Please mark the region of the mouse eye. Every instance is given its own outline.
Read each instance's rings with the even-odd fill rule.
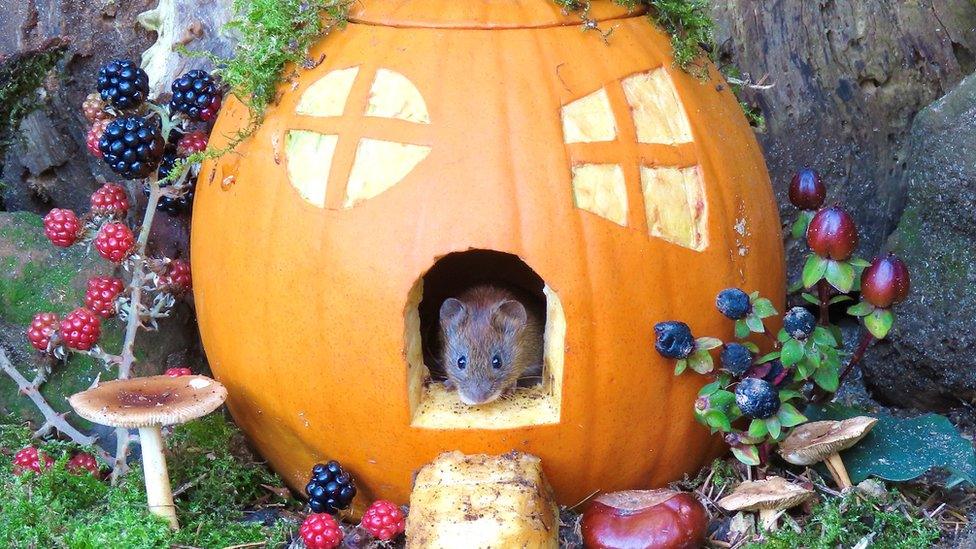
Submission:
[[[492,367],[495,369],[500,369],[502,365],[502,361],[500,357],[497,354],[493,356],[492,361]]]
[[[457,360],[457,366],[459,370],[463,370],[466,368],[467,362],[467,358],[464,356],[460,356]]]

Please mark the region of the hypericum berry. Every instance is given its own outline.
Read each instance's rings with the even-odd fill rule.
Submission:
[[[759,378],[745,378],[738,383],[735,392],[736,403],[745,416],[760,419],[766,419],[777,413],[780,407],[779,393],[775,386],[769,382]]]
[[[88,121],[94,123],[95,121],[111,116],[105,112],[106,103],[97,92],[93,92],[86,97],[82,104],[82,110],[85,117]]]
[[[155,169],[163,154],[164,148],[164,141],[159,128],[155,122],[135,116],[117,118],[108,124],[98,143],[103,159],[114,172],[128,179],[138,179],[146,177]]]
[[[90,454],[83,452],[79,452],[70,458],[66,465],[66,469],[70,472],[79,474],[87,472],[97,477],[101,473],[100,468],[95,457]]]
[[[54,208],[43,218],[44,232],[46,237],[51,241],[53,245],[60,247],[68,247],[77,242],[81,234],[82,228],[81,223],[75,213],[71,210],[66,209]]]
[[[677,359],[683,359],[688,357],[694,349],[695,340],[688,325],[682,322],[676,321],[669,321],[656,324],[654,328],[656,338],[655,347],[658,352],[666,358]]]
[[[383,541],[389,541],[405,530],[405,518],[401,509],[391,501],[379,500],[373,503],[365,512],[360,525],[369,532],[376,538]]]
[[[84,300],[88,309],[104,318],[108,318],[116,315],[116,308],[115,301],[124,289],[124,284],[122,280],[112,277],[99,276],[88,279],[87,288]]]
[[[309,505],[314,513],[333,513],[349,507],[356,494],[356,488],[352,477],[344,471],[339,463],[333,460],[325,464],[317,464],[313,467],[311,478],[306,487],[306,492],[309,497]]]
[[[90,127],[86,135],[86,145],[89,152],[91,154],[97,158],[103,158],[103,154],[99,146],[100,140],[108,126],[114,119],[110,117],[97,120]]]
[[[13,472],[17,475],[21,475],[29,471],[37,473],[41,473],[43,469],[49,468],[54,464],[54,460],[33,446],[27,446],[17,452],[14,457],[13,462]]]
[[[753,361],[753,356],[751,352],[745,345],[733,342],[725,344],[720,355],[721,364],[724,369],[737,377],[741,377],[751,366]]]
[[[82,351],[87,351],[96,345],[100,337],[101,322],[98,316],[93,312],[85,308],[77,308],[64,317],[60,325],[59,333],[62,340],[71,349]]]
[[[186,367],[173,367],[175,368],[170,368],[165,371],[165,375],[171,377],[179,377],[183,376],[192,375],[191,369]]]
[[[733,320],[737,320],[745,318],[751,310],[750,296],[740,289],[736,288],[727,288],[718,294],[716,300],[716,305],[720,312],[727,317]]]
[[[309,549],[332,549],[338,547],[342,542],[344,535],[337,521],[330,515],[326,513],[316,513],[308,516],[303,522],[299,531],[301,537],[305,545]]]
[[[166,272],[162,276],[160,280],[160,284],[167,287],[171,291],[178,293],[184,292],[192,289],[192,275],[189,263],[180,259],[174,259],[168,264]]]
[[[793,177],[789,187],[789,200],[793,205],[802,210],[814,211],[820,208],[824,203],[826,196],[826,188],[822,181],[818,172],[810,168],[802,168]]]
[[[807,240],[810,247],[816,254],[822,257],[838,261],[845,261],[851,257],[858,244],[858,231],[853,219],[847,212],[838,206],[833,206],[819,210],[814,216],[810,222],[807,233]]]
[[[870,266],[863,271],[861,278],[861,292],[863,299],[875,307],[888,308],[905,300],[910,290],[910,279],[907,267],[902,260],[890,252],[887,256],[875,258]]]
[[[120,109],[129,109],[137,107],[146,100],[149,90],[147,73],[130,60],[116,59],[106,64],[99,70],[96,86],[103,100]]]
[[[90,201],[91,211],[94,215],[103,216],[112,216],[120,218],[125,216],[129,207],[129,201],[127,192],[123,187],[117,184],[110,183],[106,183],[92,194]]]
[[[171,106],[175,111],[183,113],[192,120],[205,121],[212,120],[220,108],[222,93],[217,83],[211,75],[205,71],[197,69],[188,72],[173,81],[171,88],[172,92]]]
[[[60,324],[58,315],[54,313],[38,313],[34,317],[26,333],[28,339],[32,346],[41,352],[45,352],[48,350],[52,336],[58,331]]]
[[[816,319],[814,315],[804,307],[793,307],[784,315],[783,322],[783,327],[787,334],[794,339],[803,340],[810,336],[813,333],[816,326]]]
[[[184,157],[189,156],[192,154],[205,151],[208,143],[208,138],[207,134],[201,131],[197,131],[188,133],[179,139],[176,150],[178,155]]]
[[[135,243],[134,235],[128,226],[122,223],[108,223],[101,228],[96,237],[94,242],[96,250],[104,258],[115,263],[119,263],[129,256]]]

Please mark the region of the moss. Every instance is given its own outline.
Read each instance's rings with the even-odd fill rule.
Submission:
[[[36,90],[41,86],[44,78],[63,56],[66,46],[58,42],[53,42],[38,50],[13,56],[0,63],[0,154],[5,147],[9,134],[17,128],[21,120],[38,106]]]

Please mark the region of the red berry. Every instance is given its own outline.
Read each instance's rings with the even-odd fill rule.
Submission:
[[[221,95],[215,95],[211,100],[208,106],[200,111],[200,119],[203,121],[209,121],[215,118],[221,106],[222,99]]]
[[[94,244],[99,254],[104,258],[113,262],[118,263],[128,257],[135,243],[134,235],[127,225],[120,223],[109,223],[103,226],[96,237]]]
[[[97,158],[102,158],[103,154],[100,149],[99,142],[107,127],[114,119],[109,117],[96,120],[92,125],[86,135],[86,145],[89,152]]]
[[[169,263],[166,273],[161,278],[161,284],[168,287],[173,291],[177,293],[184,292],[192,289],[192,279],[190,266],[185,260],[175,259]]]
[[[182,157],[185,157],[198,152],[202,152],[207,149],[208,137],[204,132],[196,131],[185,135],[177,142],[177,154]]]
[[[54,208],[45,216],[43,221],[45,234],[50,241],[56,246],[61,247],[69,247],[77,241],[81,233],[82,226],[76,214],[71,210],[66,209]]]
[[[73,473],[80,474],[86,471],[97,477],[100,475],[100,469],[95,457],[88,453],[80,452],[70,458],[66,465],[67,470]]]
[[[333,549],[341,544],[344,535],[336,520],[330,515],[326,513],[318,513],[309,515],[302,524],[300,528],[300,535],[308,549]]]
[[[850,258],[858,244],[858,231],[853,219],[846,211],[837,206],[833,206],[819,210],[810,222],[807,234],[807,240],[810,247],[815,253],[822,257],[838,261],[844,261]]]
[[[86,97],[82,104],[82,110],[85,117],[89,122],[97,122],[95,121],[111,116],[105,112],[106,103],[102,99],[99,93],[93,92]]]
[[[53,313],[38,313],[34,317],[26,333],[28,339],[32,346],[42,352],[46,352],[50,344],[51,337],[59,330],[59,318],[57,314]]]
[[[116,312],[115,302],[120,293],[124,290],[124,284],[122,280],[114,277],[102,277],[100,276],[89,279],[87,285],[87,289],[84,300],[87,308],[102,317],[107,318],[114,316]]]
[[[183,376],[192,375],[191,369],[186,367],[177,367],[173,368],[170,368],[165,371],[165,375],[172,377],[179,377]]]
[[[910,279],[908,270],[903,261],[890,252],[887,256],[875,258],[870,266],[863,271],[861,279],[861,293],[865,301],[879,308],[886,308],[904,301],[910,291]]]
[[[90,350],[98,341],[100,336],[100,319],[96,314],[86,308],[79,308],[66,315],[60,326],[60,334],[62,339],[69,348],[82,351]]]
[[[789,198],[791,203],[798,208],[811,211],[819,209],[823,204],[826,197],[826,188],[822,181],[818,172],[810,168],[803,168],[794,175],[789,187]]]
[[[361,526],[372,534],[376,538],[383,541],[389,541],[405,530],[405,518],[400,508],[390,501],[378,500],[369,507],[364,514],[361,522]]]
[[[41,473],[42,469],[47,469],[53,465],[54,460],[45,454],[41,453],[38,449],[32,446],[27,446],[16,453],[13,460],[13,471],[15,475],[20,475],[30,471],[37,473]]]
[[[110,183],[106,183],[92,194],[90,201],[92,214],[103,216],[109,216],[124,217],[128,210],[129,206],[128,196],[126,191],[121,185]]]

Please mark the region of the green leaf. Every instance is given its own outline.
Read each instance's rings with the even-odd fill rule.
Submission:
[[[757,290],[758,291],[754,291],[749,294],[750,302],[751,303],[758,299],[760,295],[759,291]]]
[[[720,381],[717,380],[702,387],[698,394],[699,397],[708,396],[714,393],[721,388]]]
[[[790,339],[784,343],[781,351],[781,355],[780,359],[784,367],[792,366],[804,358],[804,348],[802,343],[794,339]]]
[[[848,301],[853,301],[853,298],[847,295],[839,295],[830,299],[828,303],[830,305]]]
[[[853,257],[847,261],[854,267],[863,268],[869,267],[871,264],[870,262],[861,258]]]
[[[676,361],[675,366],[674,375],[680,375],[685,371],[688,366],[688,359],[681,359]]]
[[[749,436],[757,439],[761,439],[765,438],[768,433],[768,430],[764,421],[760,419],[753,419],[749,425],[748,434]]]
[[[794,222],[791,228],[791,234],[792,238],[799,240],[805,237],[809,223],[812,218],[813,212],[801,211]]]
[[[782,432],[780,420],[775,416],[763,420],[770,435],[774,440],[778,440]]]
[[[705,351],[713,349],[718,347],[722,345],[722,341],[720,339],[711,337],[701,337],[696,339],[696,349]]]
[[[700,374],[706,374],[712,372],[714,368],[713,360],[710,354],[705,350],[698,350],[687,359],[689,368]]]
[[[854,283],[855,275],[853,267],[847,262],[831,260],[827,262],[827,266],[824,277],[833,287],[839,291],[846,293],[852,290]]]
[[[756,360],[756,364],[762,364],[778,358],[780,357],[780,351],[774,351],[762,356]]]
[[[731,411],[732,405],[735,401],[735,396],[732,392],[724,390],[718,390],[708,397],[711,409],[716,409],[722,411],[728,415],[737,415]]]
[[[758,354],[759,352],[759,347],[755,343],[746,341],[748,342],[741,343],[746,347],[754,354]]]
[[[786,403],[782,403],[779,411],[777,415],[782,427],[789,428],[806,422],[807,418],[798,411],[792,404]]]
[[[745,446],[731,448],[733,455],[741,462],[747,465],[756,466],[760,464],[759,455],[757,447],[750,445]]]
[[[736,338],[741,339],[745,338],[749,336],[750,332],[749,328],[745,321],[740,319],[735,321],[734,327],[735,333]]]
[[[875,309],[871,314],[863,317],[864,323],[871,334],[877,339],[884,339],[887,335],[894,323],[894,315],[891,310],[885,309]]]
[[[808,258],[803,268],[802,275],[802,280],[804,287],[808,288],[812,287],[823,278],[826,272],[828,260],[821,257],[815,254],[811,253]]]
[[[759,333],[763,333],[765,330],[762,320],[758,316],[753,313],[751,313],[745,318],[745,322],[751,332]]]
[[[821,355],[818,349],[813,349],[809,350],[805,353],[807,360],[811,365],[815,369],[819,368],[821,364]]]
[[[780,390],[779,395],[780,401],[784,403],[791,399],[800,397],[803,395],[799,391],[791,390]]]
[[[769,299],[765,298],[759,298],[752,305],[752,312],[761,318],[766,318],[777,314],[776,310]]]
[[[825,364],[816,370],[813,374],[813,379],[816,384],[826,391],[833,393],[837,391],[839,384],[839,374],[836,368]]]
[[[817,370],[812,361],[803,361],[797,365],[796,374],[800,380],[805,380],[810,377],[811,374]]]
[[[728,432],[731,431],[731,424],[726,414],[719,410],[713,410],[715,409],[705,412],[704,417],[708,426],[718,429],[724,432]]]
[[[787,341],[790,337],[784,329],[780,329],[778,333],[777,334],[777,338],[776,338],[779,343],[783,343]]]
[[[818,306],[820,305],[820,301],[817,297],[810,293],[805,292],[800,295],[804,300],[814,305]]]
[[[869,303],[865,301],[861,301],[861,302],[852,306],[847,309],[847,313],[852,316],[859,317],[863,317],[868,315],[872,313],[875,309],[875,307]]]
[[[822,327],[817,326],[813,334],[813,339],[816,344],[831,347],[836,347],[838,343],[830,331]]]
[[[946,417],[934,414],[927,414],[912,418],[898,418],[884,413],[869,413],[865,410],[847,407],[832,403],[825,406],[812,405],[805,410],[806,415],[813,421],[832,419],[837,420],[866,415],[874,416],[879,420],[871,432],[854,447],[841,454],[852,480],[856,484],[872,476],[895,482],[903,482],[918,478],[933,469],[946,469],[950,474],[946,487],[950,488],[964,482],[976,486],[976,455],[971,441],[965,439]]]

